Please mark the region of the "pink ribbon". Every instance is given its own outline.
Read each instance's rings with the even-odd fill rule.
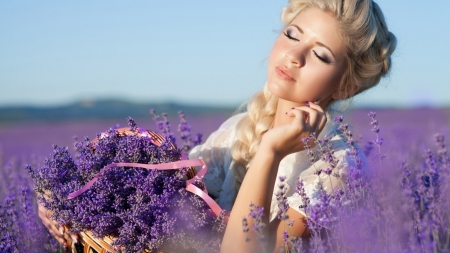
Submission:
[[[196,175],[192,178],[186,181],[186,190],[195,194],[204,200],[214,213],[218,217],[222,210],[220,207],[208,194],[206,188],[203,191],[192,183],[196,180],[202,180],[207,171],[207,167],[203,160],[199,159],[193,159],[191,160],[184,160],[166,163],[158,164],[151,164],[129,163],[113,163],[106,166],[92,179],[84,186],[80,189],[76,191],[69,194],[67,199],[72,199],[78,196],[89,189],[98,179],[101,174],[101,172],[107,169],[115,167],[134,167],[143,168],[151,170],[155,169],[158,170],[168,170],[179,169],[184,167],[201,166],[203,167],[198,171]]]

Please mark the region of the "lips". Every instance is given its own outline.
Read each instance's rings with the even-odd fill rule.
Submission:
[[[294,77],[293,79],[293,74],[291,73],[289,69],[288,69],[284,66],[277,66],[275,69],[275,71],[278,77],[283,80],[290,81],[295,81]]]

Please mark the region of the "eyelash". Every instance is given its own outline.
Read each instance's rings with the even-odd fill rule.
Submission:
[[[320,57],[315,51],[313,51],[315,56],[320,60],[326,64],[329,64],[330,63],[328,59]],[[300,40],[290,35],[288,31],[285,31],[284,34],[288,39],[299,42]]]
[[[318,55],[315,51],[313,51],[316,57],[322,61],[323,62],[327,64],[331,63],[330,62],[327,58],[323,58]]]
[[[296,41],[300,41],[300,40],[291,36],[288,31],[285,31],[284,34],[288,39]]]

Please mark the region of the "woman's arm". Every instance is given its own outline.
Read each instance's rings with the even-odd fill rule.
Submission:
[[[228,223],[222,243],[221,252],[261,252],[256,239],[256,234],[250,230],[248,234],[250,242],[245,241],[246,236],[243,231],[242,222],[242,218],[247,216],[249,212],[249,204],[251,203],[264,208],[264,213],[263,222],[268,225],[270,208],[271,197],[279,163],[281,161],[281,157],[266,149],[266,147],[260,147],[253,160],[252,165],[247,172],[245,176],[235,202],[231,211]],[[248,221],[250,229],[253,224],[253,220],[249,219]]]
[[[279,164],[282,159],[288,154],[300,151],[304,149],[303,144],[300,139],[308,136],[314,132],[318,134],[323,128],[326,122],[326,118],[320,106],[311,104],[311,107],[301,106],[289,111],[286,115],[293,119],[290,123],[278,126],[268,131],[263,137],[258,150],[252,160],[249,168],[243,181],[232,210],[230,216],[221,247],[221,252],[262,252],[256,239],[256,235],[251,229],[248,233],[251,242],[246,242],[242,226],[242,218],[247,216],[249,212],[249,204],[251,203],[264,208],[264,213],[263,222],[268,225],[270,210],[270,205]],[[276,231],[284,231],[284,223],[277,221],[277,226],[267,226],[264,232],[266,238],[273,240],[267,242],[271,247],[268,252],[276,251],[275,241],[278,236]],[[295,230],[298,235],[303,234],[304,230],[304,224],[300,224],[299,220],[303,218],[301,214],[295,211],[290,211],[290,214],[297,219]],[[253,220],[249,218],[248,222],[250,229],[253,225]],[[304,113],[309,115],[307,120]]]
[[[280,246],[284,247],[284,242],[281,234],[286,231],[292,236],[299,237],[304,235],[306,231],[306,217],[290,207],[287,212],[290,220],[295,219],[293,227],[289,228],[285,221],[281,221],[277,219],[273,221],[269,224],[270,208],[272,193],[276,179],[276,174],[280,159],[275,157],[271,157],[270,153],[262,152],[257,152],[261,155],[254,158],[258,159],[255,168],[265,168],[269,171],[266,173],[262,173],[256,169],[252,169],[252,173],[248,171],[245,177],[230,216],[225,236],[222,245],[221,252],[261,252],[260,246],[256,238],[256,234],[249,231],[250,242],[245,242],[246,235],[244,234],[242,224],[242,218],[247,216],[249,212],[249,203],[251,202],[256,205],[265,207],[264,212],[263,222],[268,225],[265,232],[266,239],[269,247],[265,252],[278,252],[277,250]],[[250,229],[253,223],[250,218],[248,221]],[[226,238],[231,238],[230,242],[226,242]],[[268,154],[267,156],[262,154]],[[270,164],[273,166],[268,166]]]

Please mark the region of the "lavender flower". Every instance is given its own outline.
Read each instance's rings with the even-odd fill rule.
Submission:
[[[191,135],[191,127],[186,121],[184,113],[181,111],[178,112],[180,122],[178,126],[178,130],[180,137],[180,138],[183,142],[183,146],[181,149],[186,153],[193,147],[200,144],[202,141],[202,134],[198,133],[193,138]]]
[[[364,191],[368,189],[367,181],[365,180],[365,176],[361,169],[363,165],[360,157],[358,154],[358,150],[357,145],[353,138],[353,134],[350,130],[348,124],[343,122],[343,117],[341,116],[336,118],[335,117],[335,122],[339,124],[338,128],[342,135],[347,141],[350,148],[349,155],[353,161],[353,165],[349,163],[347,179],[345,184],[347,185],[346,190],[347,199],[353,202],[361,198],[364,193]],[[374,116],[374,114],[370,114]]]
[[[316,158],[313,151],[312,152],[311,145],[309,143],[313,138],[314,140],[314,136],[312,133],[311,135],[305,138],[302,138],[301,140],[304,145],[304,149],[306,150],[309,162],[312,166],[316,161],[317,160]]]
[[[442,168],[444,172],[448,172],[448,171],[450,168],[449,163],[450,165],[450,159],[448,156],[448,155],[445,143],[445,138],[444,136],[440,134],[436,134],[435,136],[437,148],[438,148],[437,153],[439,156],[439,160],[442,165]]]
[[[243,233],[244,232],[246,236],[245,239],[245,241],[248,242],[251,240],[248,236],[249,229],[248,225],[248,221],[247,218],[244,217],[242,220]]]
[[[258,241],[263,251],[265,251],[267,244],[267,242],[263,232],[263,228],[267,225],[262,221],[264,213],[264,208],[253,204],[254,203],[250,203],[250,208],[249,217],[253,219],[252,231],[255,232],[257,241]]]
[[[289,208],[289,206],[287,202],[287,196],[286,198],[287,189],[285,181],[286,177],[280,175],[279,179],[278,190],[275,194],[277,200],[278,208],[278,212],[277,216],[279,220],[283,221],[289,219],[289,216],[287,215],[287,211]]]

